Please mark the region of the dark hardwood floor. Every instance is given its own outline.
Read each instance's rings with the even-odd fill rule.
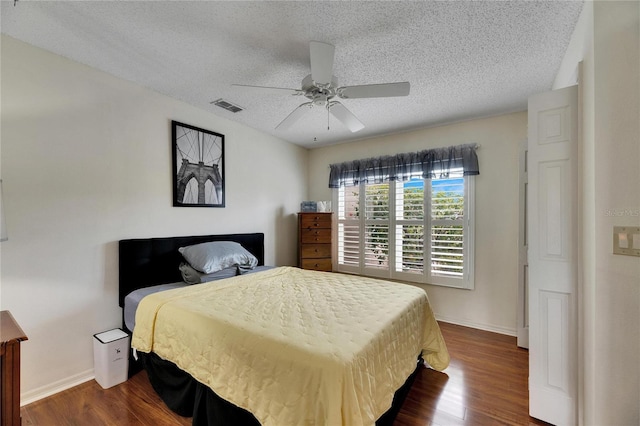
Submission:
[[[516,347],[516,338],[449,324],[441,323],[441,328],[452,359],[449,368],[442,373],[426,368],[420,369],[395,422],[396,426],[438,425],[442,426],[465,425],[546,425],[528,416],[528,351]],[[162,402],[152,389],[145,373],[141,372],[124,383],[105,391],[93,380],[21,408],[22,425],[62,425],[66,426],[131,425],[191,425],[191,419],[181,417],[171,412]]]

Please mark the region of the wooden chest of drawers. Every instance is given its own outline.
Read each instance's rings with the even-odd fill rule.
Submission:
[[[24,332],[15,320],[9,311],[0,311],[0,426],[21,426],[20,399],[20,342],[28,339]]]
[[[298,213],[299,234],[298,263],[300,268],[324,271],[332,271],[332,213]]]

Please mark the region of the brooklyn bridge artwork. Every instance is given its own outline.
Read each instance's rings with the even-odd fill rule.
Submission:
[[[174,186],[173,193],[174,199],[173,206],[200,207],[224,207],[225,203],[224,178],[224,135],[182,123],[172,121],[173,161]]]

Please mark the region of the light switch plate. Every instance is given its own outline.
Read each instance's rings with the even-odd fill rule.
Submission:
[[[623,255],[636,256],[640,257],[640,227],[628,227],[614,226],[613,235],[613,253]]]

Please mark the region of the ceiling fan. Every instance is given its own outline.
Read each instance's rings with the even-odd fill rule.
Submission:
[[[277,125],[275,129],[287,129],[300,119],[310,109],[314,107],[323,107],[352,132],[356,132],[364,128],[364,124],[340,102],[335,98],[346,99],[407,96],[410,90],[410,82],[402,82],[348,86],[339,86],[336,78],[333,74],[333,68],[335,47],[330,44],[317,41],[310,41],[310,57],[311,73],[302,80],[301,89],[295,89],[275,87],[233,84],[233,86],[257,90],[267,93],[289,94],[295,96],[303,96],[310,100],[301,104],[282,121]]]

